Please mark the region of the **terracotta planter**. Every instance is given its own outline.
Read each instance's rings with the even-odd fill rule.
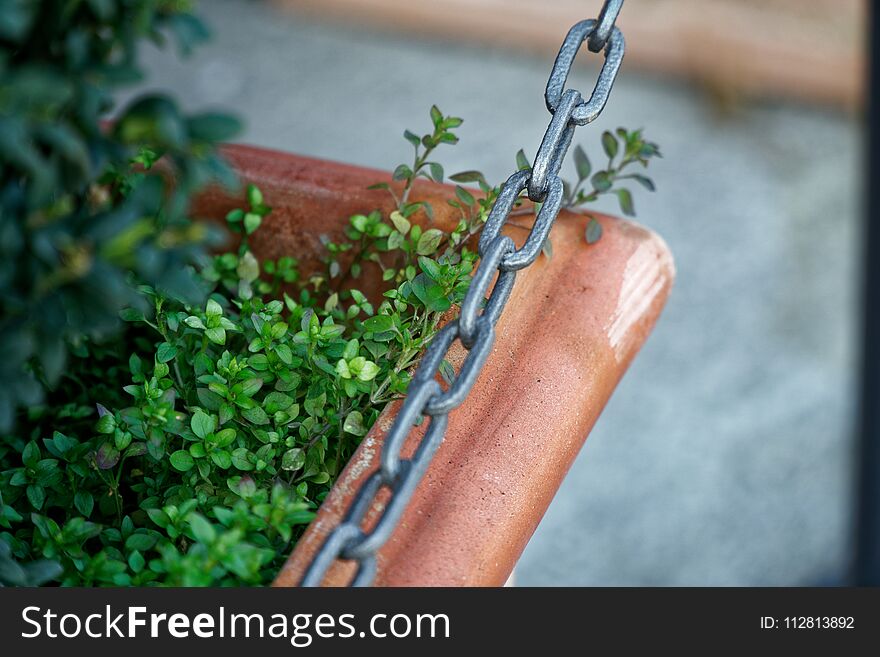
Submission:
[[[657,320],[674,278],[673,261],[666,245],[656,234],[630,222],[601,216],[604,235],[595,246],[584,241],[586,217],[563,211],[552,232],[553,258],[543,257],[519,274],[510,302],[497,327],[497,341],[485,367],[465,404],[451,414],[446,438],[391,539],[379,553],[376,585],[499,586],[507,579],[611,393]],[[351,214],[392,209],[386,192],[366,190],[367,185],[390,178],[387,173],[242,146],[230,146],[226,153],[245,180],[258,183],[273,210],[252,243],[258,256],[295,255],[307,269],[319,264],[322,234],[338,240]],[[314,551],[343,515],[360,483],[377,467],[380,447],[399,404],[390,404],[362,442],[274,583],[278,586],[297,585]],[[453,195],[450,187],[425,182],[418,185],[412,198],[434,201],[435,224],[448,229],[456,218],[445,200]],[[221,217],[239,201],[214,191],[203,195],[195,209],[203,216]],[[330,569],[325,584],[348,583],[355,565],[340,561]],[[507,233],[521,244],[527,231],[511,227]],[[464,358],[459,344],[450,361]],[[382,509],[373,507],[368,522]]]

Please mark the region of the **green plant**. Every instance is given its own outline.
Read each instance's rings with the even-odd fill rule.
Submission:
[[[162,95],[141,96],[117,111],[112,128],[103,123],[114,109],[113,92],[143,77],[136,58],[138,44],[147,39],[162,44],[170,34],[184,52],[206,37],[205,27],[189,12],[189,2],[178,0],[91,0],[77,3],[60,0],[12,0],[0,4],[0,379],[0,429],[10,429],[17,407],[39,405],[60,379],[71,350],[82,353],[91,341],[107,338],[119,328],[118,310],[141,300],[131,278],[195,301],[200,292],[189,265],[209,236],[203,224],[190,224],[186,213],[189,196],[211,178],[231,183],[231,174],[212,146],[236,133],[239,123],[230,117],[214,113],[186,116],[172,99]],[[131,161],[148,170],[161,154],[176,176],[171,190],[159,176],[129,171]]]
[[[453,142],[460,119],[444,116],[436,107],[431,110],[433,131],[420,138],[405,132],[415,151],[413,165],[397,167],[393,183],[378,185],[394,196],[395,209],[386,216],[377,211],[350,217],[343,243],[325,242],[324,266],[317,272],[302,272],[292,256],[259,262],[247,242],[271,211],[257,187],[246,189],[246,206],[229,212],[225,221],[242,239],[237,249],[211,257],[197,273],[202,300],[196,304],[183,295],[140,280],[134,286],[138,299],[120,312],[127,329],[119,336],[74,351],[55,388],[47,390],[47,402],[21,417],[17,431],[0,443],[0,546],[0,574],[13,571],[12,584],[53,578],[70,585],[207,585],[269,583],[357,446],[388,402],[405,394],[412,369],[447,311],[464,298],[477,257],[473,244],[499,191],[475,170],[454,175],[453,181],[478,183],[479,193],[458,186],[450,202],[460,219],[449,232],[431,224],[431,205],[409,199],[417,177],[443,180],[442,168],[429,158],[440,144]],[[114,172],[114,184],[133,195],[150,180],[140,169],[153,163],[147,153],[135,165]],[[384,285],[381,297],[372,301],[356,287],[366,267],[379,268]],[[455,374],[446,362],[440,371],[448,380]],[[30,580],[20,573],[37,571]]]

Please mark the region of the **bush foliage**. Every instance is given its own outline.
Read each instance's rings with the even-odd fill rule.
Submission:
[[[239,126],[233,118],[219,114],[185,115],[171,98],[159,95],[141,97],[122,108],[114,108],[113,92],[142,78],[136,59],[138,44],[146,39],[162,44],[170,35],[184,51],[205,38],[205,29],[181,1],[88,0],[83,2],[11,0],[0,4],[0,378],[0,428],[10,429],[17,407],[41,404],[45,391],[57,385],[71,350],[84,350],[89,341],[110,335],[119,328],[118,309],[140,299],[132,283],[132,273],[136,279],[193,299],[199,292],[187,267],[206,238],[205,229],[186,220],[187,201],[192,193],[212,177],[231,182],[230,173],[213,149],[214,142],[231,137]],[[177,185],[170,191],[158,175],[133,188],[106,185],[107,178],[127,169],[138,153],[146,165],[161,153],[174,165]],[[119,119],[111,130],[103,123],[113,110]],[[140,153],[147,143],[152,151]]]

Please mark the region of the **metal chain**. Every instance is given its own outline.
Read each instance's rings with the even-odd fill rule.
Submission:
[[[517,272],[536,261],[559,212],[563,198],[563,185],[558,173],[576,127],[595,120],[605,106],[624,54],[624,38],[614,23],[624,0],[606,0],[597,20],[583,20],[571,28],[561,46],[546,87],[545,100],[552,117],[531,169],[518,170],[503,185],[484,226],[478,244],[480,261],[462,305],[458,319],[444,326],[430,342],[410,383],[406,397],[383,444],[379,468],[363,482],[341,523],[328,535],[305,572],[300,586],[320,586],[328,569],[338,559],[357,561],[358,568],[350,586],[366,586],[372,582],[376,569],[376,554],[390,537],[444,437],[449,413],[464,402],[490,353],[495,337],[495,326],[509,298]],[[604,49],[605,59],[595,87],[587,101],[576,90],[564,88],[576,54],[585,40],[593,53]],[[523,191],[542,206],[523,246],[517,249],[512,239],[500,233],[517,199]],[[450,387],[444,391],[437,380],[439,366],[457,338],[469,352]],[[425,415],[431,420],[412,458],[401,458],[401,450],[413,426]],[[361,526],[377,495],[386,488],[390,493],[381,516],[367,532]],[[495,275],[499,274],[484,307],[483,302]]]

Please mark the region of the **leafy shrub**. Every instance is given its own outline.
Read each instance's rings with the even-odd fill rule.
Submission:
[[[141,300],[131,278],[195,301],[200,291],[187,267],[207,237],[204,225],[190,223],[186,217],[187,202],[192,192],[213,177],[231,183],[231,174],[216,154],[212,144],[233,135],[239,126],[233,118],[218,114],[184,115],[172,99],[161,95],[142,96],[120,110],[112,130],[102,124],[113,108],[112,92],[142,78],[136,59],[137,45],[146,38],[161,44],[170,34],[184,52],[207,36],[204,26],[187,10],[190,3],[177,0],[90,0],[76,3],[59,0],[10,0],[0,4],[0,380],[0,429],[10,429],[17,407],[38,405],[60,379],[71,349],[83,354],[91,340],[107,338],[119,328],[118,310]],[[168,189],[160,176],[148,176],[137,186],[107,185],[134,160],[146,168],[162,154],[174,168],[176,187]]]
[[[0,444],[0,584],[37,584],[56,578],[68,585],[206,585],[261,584],[270,582],[361,439],[389,400],[405,394],[411,369],[434,334],[444,312],[464,298],[476,259],[473,244],[499,191],[474,170],[453,175],[452,180],[479,183],[481,195],[459,186],[451,202],[461,219],[450,233],[411,221],[420,209],[431,215],[431,206],[408,198],[417,177],[443,180],[442,166],[428,159],[438,145],[457,141],[453,130],[462,122],[432,109],[433,131],[421,138],[405,133],[415,150],[413,165],[400,165],[393,176],[400,184],[378,184],[394,196],[397,208],[386,217],[378,212],[350,217],[345,243],[325,242],[325,269],[304,278],[292,256],[260,262],[248,248],[248,239],[270,211],[258,187],[247,187],[247,206],[227,214],[229,228],[243,235],[239,249],[212,257],[198,275],[203,304],[143,282],[134,288],[139,299],[121,313],[128,329],[120,336],[75,350],[46,405],[32,409],[16,434]],[[622,167],[650,158],[636,133],[620,132],[626,151],[602,173],[614,182],[625,178]],[[366,266],[380,267],[386,288],[377,307],[354,285]],[[609,192],[613,186],[579,191],[590,172],[585,153],[577,151],[579,182],[569,186],[568,205]],[[112,183],[134,194],[150,181],[137,169],[116,173]],[[449,380],[455,374],[445,361],[440,373]],[[346,267],[339,255],[354,252]]]

